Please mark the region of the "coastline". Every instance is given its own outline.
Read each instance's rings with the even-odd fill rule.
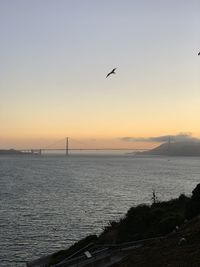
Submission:
[[[81,266],[105,266],[116,266],[120,267],[139,266],[165,266],[161,256],[165,252],[165,264],[168,260],[170,266],[182,266],[181,264],[192,264],[183,266],[199,266],[200,262],[199,250],[200,246],[200,238],[197,238],[200,233],[200,184],[198,184],[192,192],[192,196],[189,197],[182,194],[178,198],[167,201],[159,202],[154,198],[151,205],[140,205],[130,208],[124,217],[117,221],[110,222],[109,224],[99,236],[91,235],[79,241],[67,249],[59,251],[50,255],[31,262],[27,263],[27,267],[39,266],[46,264],[45,266],[70,266],[76,263],[81,263]],[[191,245],[195,251],[195,256],[190,251]],[[89,251],[91,258],[87,258],[86,251]],[[147,265],[150,258],[154,265]],[[119,258],[115,263],[114,260],[115,257]],[[101,255],[100,251],[103,251]]]

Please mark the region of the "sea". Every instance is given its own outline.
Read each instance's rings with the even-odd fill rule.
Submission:
[[[117,154],[110,153],[106,154],[73,154],[68,156],[60,155],[36,155],[0,156],[0,267],[17,267],[26,266],[26,262],[30,261],[66,248],[80,239],[90,234],[99,234],[109,222],[123,218],[130,207],[144,203],[151,203],[153,190],[159,200],[168,200],[177,197],[181,194],[191,195],[192,191],[200,181],[200,157],[156,157],[138,156],[121,152]]]

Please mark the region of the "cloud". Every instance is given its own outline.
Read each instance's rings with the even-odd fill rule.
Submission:
[[[142,137],[125,137],[119,138],[122,140],[128,142],[158,142],[162,143],[163,142],[167,142],[169,139],[170,137],[170,141],[174,142],[189,141],[196,141],[200,142],[200,139],[194,137],[193,138],[191,133],[180,133],[176,135],[169,135],[157,136],[144,138]]]

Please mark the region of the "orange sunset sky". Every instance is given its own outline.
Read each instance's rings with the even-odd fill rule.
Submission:
[[[1,37],[0,52],[0,148],[12,148],[45,147],[67,136],[71,137],[71,145],[75,147],[80,146],[80,142],[85,142],[88,147],[123,147],[146,148],[154,146],[161,142],[157,137],[170,135],[175,137],[184,136],[187,140],[193,137],[200,138],[200,57],[198,53],[200,49],[200,0],[187,1],[177,0],[162,1],[156,0],[126,1],[114,0],[109,1],[85,0],[65,1],[41,0],[27,1],[0,1],[0,33]],[[106,79],[106,74],[116,66],[116,75],[111,75]]]

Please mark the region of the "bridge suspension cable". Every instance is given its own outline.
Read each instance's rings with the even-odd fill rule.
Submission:
[[[71,142],[71,141],[75,143],[75,144],[79,144],[84,147],[81,149],[88,149],[86,148],[91,147],[89,146],[91,145],[86,142],[81,141],[76,139],[74,139],[70,137],[70,144]]]
[[[63,139],[60,139],[56,141],[53,143],[52,143],[42,149],[48,149],[53,148],[57,145],[59,145],[59,144],[63,146],[63,145],[66,140],[66,138],[61,138]]]

